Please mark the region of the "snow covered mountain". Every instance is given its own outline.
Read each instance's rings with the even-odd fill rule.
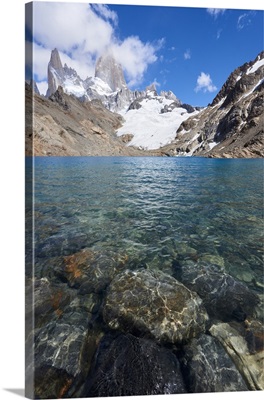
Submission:
[[[191,106],[183,105],[181,103],[172,92],[162,92],[159,96],[154,85],[146,90],[143,96],[132,102],[128,110],[121,114],[125,121],[122,127],[118,129],[117,136],[124,136],[127,140],[129,146],[134,146],[146,150],[152,150],[157,149],[171,142],[175,137],[175,133],[183,121],[193,115],[195,115],[199,112]]]
[[[73,95],[82,101],[100,100],[105,107],[110,111],[124,113],[129,107],[131,109],[145,98],[148,99],[150,92],[156,93],[155,100],[160,104],[162,99],[164,99],[164,106],[168,106],[170,103],[175,102],[180,106],[180,102],[174,94],[170,91],[161,93],[159,97],[157,95],[155,85],[148,86],[145,91],[131,91],[128,87],[126,83],[122,67],[109,52],[99,57],[96,63],[94,77],[88,77],[83,81],[76,71],[65,64],[63,68],[58,50],[54,49],[51,53],[51,57],[48,66],[48,89],[45,97],[49,97],[61,86],[64,92],[68,94]],[[165,107],[164,112],[168,111]]]
[[[65,64],[63,68],[59,53],[57,49],[51,51],[51,57],[48,66],[48,89],[45,97],[49,97],[61,86],[65,93],[73,95],[82,101],[90,101],[96,99],[101,101],[106,108],[112,111],[118,111],[123,108],[128,106],[136,97],[136,92],[131,92],[127,87],[121,65],[117,63],[113,56],[109,53],[102,56],[97,60],[94,77],[88,77],[84,80],[82,80],[75,70],[69,67]]]
[[[48,67],[48,86],[47,97],[51,98],[60,86],[66,94],[73,95],[84,103],[94,100],[99,100],[105,108],[113,112],[117,112],[123,117],[123,125],[117,129],[116,134],[127,147],[136,148],[151,152],[159,151],[163,154],[174,156],[198,155],[214,157],[255,157],[264,156],[264,141],[263,137],[264,115],[264,52],[260,53],[254,61],[248,62],[232,72],[211,104],[202,109],[183,103],[170,91],[158,94],[154,83],[142,91],[131,91],[127,86],[122,68],[110,53],[105,54],[98,59],[95,68],[95,76],[82,80],[75,70],[66,65],[62,66],[58,50],[53,49]]]

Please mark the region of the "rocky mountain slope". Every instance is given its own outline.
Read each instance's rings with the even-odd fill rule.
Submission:
[[[260,53],[254,61],[248,62],[232,72],[212,103],[203,109],[182,103],[171,91],[158,93],[154,84],[141,91],[131,91],[127,86],[122,68],[110,53],[105,54],[97,60],[94,77],[88,77],[83,81],[74,69],[62,64],[58,50],[53,49],[48,67],[48,90],[45,98],[39,95],[37,84],[30,82],[31,91],[34,91],[34,124],[33,131],[35,139],[34,144],[36,154],[69,155],[79,154],[88,155],[132,154],[182,156],[231,157],[264,157],[263,127],[264,123],[264,52]],[[104,134],[95,136],[91,127],[93,125],[103,130]],[[81,134],[78,137],[73,133],[80,130]],[[44,125],[43,118],[44,114],[47,118]],[[58,134],[59,130],[65,134]],[[67,122],[71,117],[71,123]],[[73,120],[75,125],[71,127]],[[65,114],[67,119],[62,118]]]
[[[253,62],[246,63],[232,72],[227,80],[211,104],[197,115],[192,116],[181,124],[177,131],[176,136],[174,141],[163,149],[171,155],[193,155],[215,157],[264,157],[264,52],[261,52]]]
[[[121,155],[133,156],[136,155],[142,155],[142,151],[130,147],[126,147],[122,139],[116,136],[115,131],[122,125],[122,116],[111,112],[104,107],[100,101],[96,100],[84,103],[79,101],[76,97],[65,94],[60,86],[48,99],[35,93],[33,87],[26,83],[25,91],[26,95],[26,134],[25,147],[27,157],[33,154],[36,156],[46,155],[55,156],[66,156]]]

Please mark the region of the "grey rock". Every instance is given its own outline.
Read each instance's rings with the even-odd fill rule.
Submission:
[[[242,122],[241,109],[237,106],[233,106],[230,110],[219,122],[218,128],[214,138],[215,141],[222,141],[232,136],[236,131]]]
[[[141,108],[142,107],[140,99],[137,99],[133,101],[130,105],[128,109],[128,111],[131,110],[137,110]]]
[[[107,53],[102,56],[97,60],[95,68],[95,77],[99,78],[103,81],[109,85],[113,92],[120,90],[127,86],[125,80],[121,64],[117,62],[112,54]]]
[[[81,295],[93,293],[100,293],[104,291],[114,277],[124,269],[125,269],[126,259],[126,255],[123,256],[112,252],[111,251],[103,253],[93,251],[89,249],[84,249],[68,256],[63,257],[63,263],[55,267],[55,273],[58,278],[63,281],[66,281],[70,287],[79,289]]]
[[[51,282],[46,278],[39,279],[35,278],[26,280],[26,294],[29,293],[30,295],[32,289],[34,294],[28,298],[26,295],[26,321],[33,317],[32,312],[34,312],[34,329],[39,328],[43,326],[49,322],[53,320],[58,320],[62,314],[65,307],[71,301],[75,294],[65,285]]]
[[[184,155],[188,154],[197,156],[220,157],[230,158],[235,157],[243,157],[247,158],[264,156],[264,133],[263,129],[264,123],[264,107],[263,96],[264,84],[263,80],[264,72],[264,65],[260,66],[254,71],[250,71],[250,67],[264,58],[264,52],[261,52],[254,61],[248,62],[243,65],[232,72],[214,99],[212,103],[195,115],[184,121],[178,129],[175,139],[171,144],[164,147],[163,150],[173,155]]]
[[[161,347],[149,340],[137,338],[128,333],[127,335],[119,334],[115,335],[109,334],[102,338],[95,357],[93,369],[87,380],[82,396],[87,397],[131,396],[142,395],[186,393],[186,391],[180,369],[179,363],[175,355],[169,350]]]
[[[232,276],[220,271],[220,267],[209,266],[199,267],[192,265],[186,265],[176,271],[176,277],[182,281],[189,289],[195,291],[202,299],[205,307],[209,315],[216,317],[223,321],[227,321],[231,319],[236,319],[243,322],[248,316],[254,316],[256,306],[259,302],[259,297],[244,284],[234,279]]]
[[[97,300],[94,296],[76,297],[76,291],[75,296],[70,303],[63,308],[57,318],[51,314],[48,322],[39,328],[36,327],[27,338],[26,347],[27,351],[26,356],[26,382],[34,382],[34,395],[38,398],[53,398],[70,397],[80,389],[89,371],[92,358],[96,350],[101,334],[100,329],[92,327],[92,312]]]
[[[160,96],[165,97],[167,99],[172,100],[180,106],[181,104],[181,102],[172,91],[161,91],[160,94]]]
[[[160,271],[141,270],[133,271],[127,270],[114,278],[109,286],[102,310],[104,320],[111,329],[116,329],[134,334],[143,335],[155,338],[159,342],[179,343],[191,339],[204,331],[208,317],[201,300],[197,294],[192,292],[174,278]]]
[[[254,354],[250,354],[247,343],[244,337],[235,329],[226,323],[219,323],[212,326],[210,330],[211,335],[217,338],[231,358],[243,377],[248,386],[250,390],[264,390],[264,374],[263,365],[264,351],[262,350]]]
[[[58,85],[63,85],[64,77],[64,72],[58,50],[55,48],[51,53],[51,57],[48,66],[48,88],[46,96],[48,97],[56,91],[58,87]]]
[[[162,113],[172,112],[175,108],[180,107],[181,107],[181,106],[180,102],[176,101],[173,101],[171,104],[167,105],[163,106],[165,107],[161,110],[161,114]]]
[[[188,388],[192,393],[238,391],[246,391],[248,388],[244,380],[234,364],[218,340],[208,335],[202,334],[199,338],[195,338],[184,347],[184,355],[181,361],[184,366],[184,373],[185,379],[188,383]]]
[[[185,104],[181,104],[181,107],[187,110],[188,113],[193,113],[197,108],[194,107],[188,104],[184,103]]]
[[[62,86],[59,86],[57,90],[49,97],[50,100],[55,102],[61,106],[64,110],[70,110],[70,106],[66,96],[64,96],[64,92]]]
[[[154,95],[157,96],[157,92],[155,83],[152,83],[152,84],[146,87],[146,91],[154,92]]]
[[[98,101],[82,102],[72,95],[64,93],[63,97],[68,106],[67,111],[56,101],[52,101],[36,94],[33,97],[31,87],[26,83],[26,136],[25,145],[26,155],[32,155],[33,149],[35,155],[44,156],[82,156],[107,155],[111,156],[116,155],[135,155],[139,156],[148,154],[147,152],[126,146],[116,134],[116,130],[121,126],[122,118],[119,114],[111,112],[107,109]],[[37,253],[44,257],[52,252],[54,256],[61,254],[66,255],[78,250],[90,244],[92,240],[83,232],[79,232],[77,237],[68,232],[68,238],[62,237],[55,233],[48,237],[39,244],[43,249]],[[34,110],[34,117],[32,120],[32,107]],[[60,244],[54,245],[55,241],[60,241]],[[100,131],[101,134],[94,133]],[[31,140],[34,135],[34,141]]]

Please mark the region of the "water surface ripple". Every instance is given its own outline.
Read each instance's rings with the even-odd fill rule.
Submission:
[[[148,268],[156,268],[169,272],[177,260],[186,265],[192,263],[198,267],[206,263],[213,264],[250,285],[257,281],[261,283],[263,276],[263,160],[235,159],[171,158],[88,157],[36,157],[35,162],[34,206],[35,230],[35,255],[38,266],[49,257],[72,254],[86,247],[103,252],[109,250],[128,255],[132,269],[142,265]]]

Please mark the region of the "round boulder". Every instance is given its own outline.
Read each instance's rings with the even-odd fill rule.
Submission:
[[[205,326],[208,319],[207,313],[202,305],[202,301],[198,295],[187,288],[171,276],[159,271],[141,270],[133,271],[128,270],[116,276],[112,281],[110,285],[104,302],[102,311],[104,320],[111,329],[115,329],[141,336],[143,335],[154,338],[159,342],[181,343],[192,338],[205,331]]]

